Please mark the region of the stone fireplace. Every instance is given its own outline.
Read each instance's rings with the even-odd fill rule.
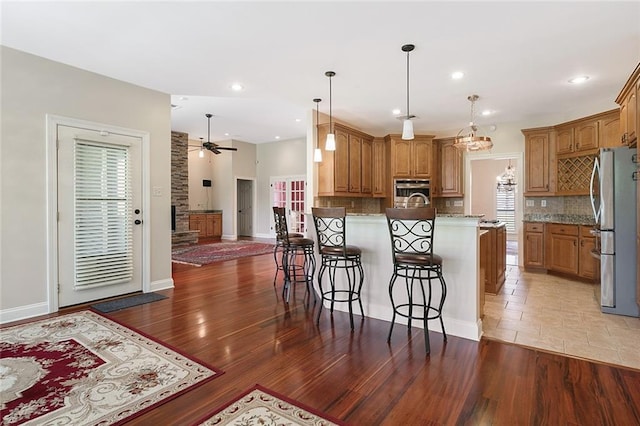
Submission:
[[[199,231],[189,231],[189,206],[188,183],[188,134],[181,132],[171,131],[171,186],[172,246],[197,244]]]

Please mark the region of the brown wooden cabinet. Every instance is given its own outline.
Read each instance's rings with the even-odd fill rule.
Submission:
[[[572,153],[574,150],[574,129],[571,125],[567,127],[561,127],[556,130],[556,153],[559,154]]]
[[[506,227],[503,225],[499,227],[495,227],[491,226],[485,227],[481,225],[480,229],[488,231],[487,238],[485,258],[485,291],[494,294],[498,293],[504,284],[506,273]]]
[[[590,119],[592,120],[581,121],[571,125],[558,127],[556,131],[556,154],[561,155],[587,151],[599,148],[599,119]]]
[[[553,141],[551,132],[551,128],[541,128],[537,129],[527,129],[521,130],[525,136],[525,196],[545,196],[553,194],[554,190],[550,172],[551,170],[550,165],[552,161],[552,157],[551,153],[555,153]]]
[[[525,268],[544,268],[544,224],[536,222],[526,222],[524,226],[524,264]]]
[[[578,275],[579,256],[578,243],[578,226],[565,224],[550,224],[545,225],[545,252],[546,268],[554,271],[566,273],[574,275]]]
[[[196,213],[189,215],[189,229],[195,231],[199,231],[199,239],[204,238],[221,238],[222,234],[222,213]]]
[[[579,230],[579,275],[584,278],[593,279],[597,279],[599,276],[599,261],[590,254],[595,248],[595,237],[590,234],[591,227],[580,225]]]
[[[434,196],[443,197],[463,197],[464,193],[463,168],[464,168],[462,151],[452,146],[456,138],[445,138],[432,141],[436,146],[437,153],[438,153],[436,162],[438,167],[437,179],[432,179],[432,192]]]
[[[386,162],[386,149],[385,140],[382,138],[375,138],[372,143],[372,195],[375,197],[386,197],[386,185],[387,181]]]
[[[391,156],[390,160],[391,168],[391,178],[429,178],[432,176],[434,156],[433,151],[433,136],[423,135],[415,135],[414,140],[402,140],[400,135],[387,135],[384,140],[392,146],[390,150]]]
[[[627,81],[616,99],[616,103],[620,106],[620,122],[621,140],[623,145],[637,146],[638,132],[638,128],[640,125],[640,109],[639,105],[640,89],[640,62]]]
[[[620,133],[620,110],[614,110],[609,112],[606,116],[600,119],[599,129],[600,133],[600,147],[605,148],[610,148],[617,147],[622,145]]]
[[[336,151],[327,151],[322,147],[329,131],[329,124],[318,124],[318,137],[321,142],[323,161],[318,164],[318,196],[372,196],[372,147],[373,137],[343,125],[334,123],[334,130],[336,145]]]

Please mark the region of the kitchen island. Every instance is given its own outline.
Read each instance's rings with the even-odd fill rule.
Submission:
[[[447,295],[443,310],[443,319],[447,334],[478,341],[482,333],[482,323],[480,318],[479,269],[479,219],[483,216],[438,215],[436,219],[434,239],[434,252],[443,258],[443,273],[447,286]],[[393,267],[389,233],[385,214],[348,214],[346,221],[346,232],[347,244],[358,246],[362,251],[362,262],[364,270],[364,283],[362,291],[362,300],[365,316],[390,321],[393,313],[388,293],[389,281],[392,275]],[[429,330],[440,332],[439,321],[429,321]],[[348,303],[335,303],[335,309],[348,312]],[[337,286],[345,285],[345,278],[337,274],[336,278]],[[315,231],[312,224],[308,236],[316,240]],[[406,324],[406,318],[398,318],[396,322]],[[434,286],[434,295],[438,296],[439,286]],[[308,223],[313,224],[313,218],[308,213]],[[413,325],[420,327],[420,321],[414,321]],[[328,282],[325,274],[323,285],[326,286]],[[317,293],[317,279],[314,284]]]

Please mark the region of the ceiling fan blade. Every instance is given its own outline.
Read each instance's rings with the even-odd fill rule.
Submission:
[[[225,147],[217,146],[215,147],[219,150],[235,151],[239,150],[237,148],[233,147]]]

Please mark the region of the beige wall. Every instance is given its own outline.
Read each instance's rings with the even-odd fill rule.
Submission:
[[[496,219],[496,177],[503,173],[509,162],[503,159],[484,159],[471,161],[471,173],[472,177],[471,192],[471,214],[485,214],[484,219],[491,220]]]
[[[150,265],[150,277],[145,277],[156,288],[171,286],[170,235],[170,96],[1,46],[1,92],[0,219],[0,320],[4,321],[46,313],[48,306],[48,222],[47,199],[54,194],[48,194],[46,116],[50,114],[149,132],[150,136],[149,158],[150,172],[149,186],[160,190],[161,195],[150,197]]]

